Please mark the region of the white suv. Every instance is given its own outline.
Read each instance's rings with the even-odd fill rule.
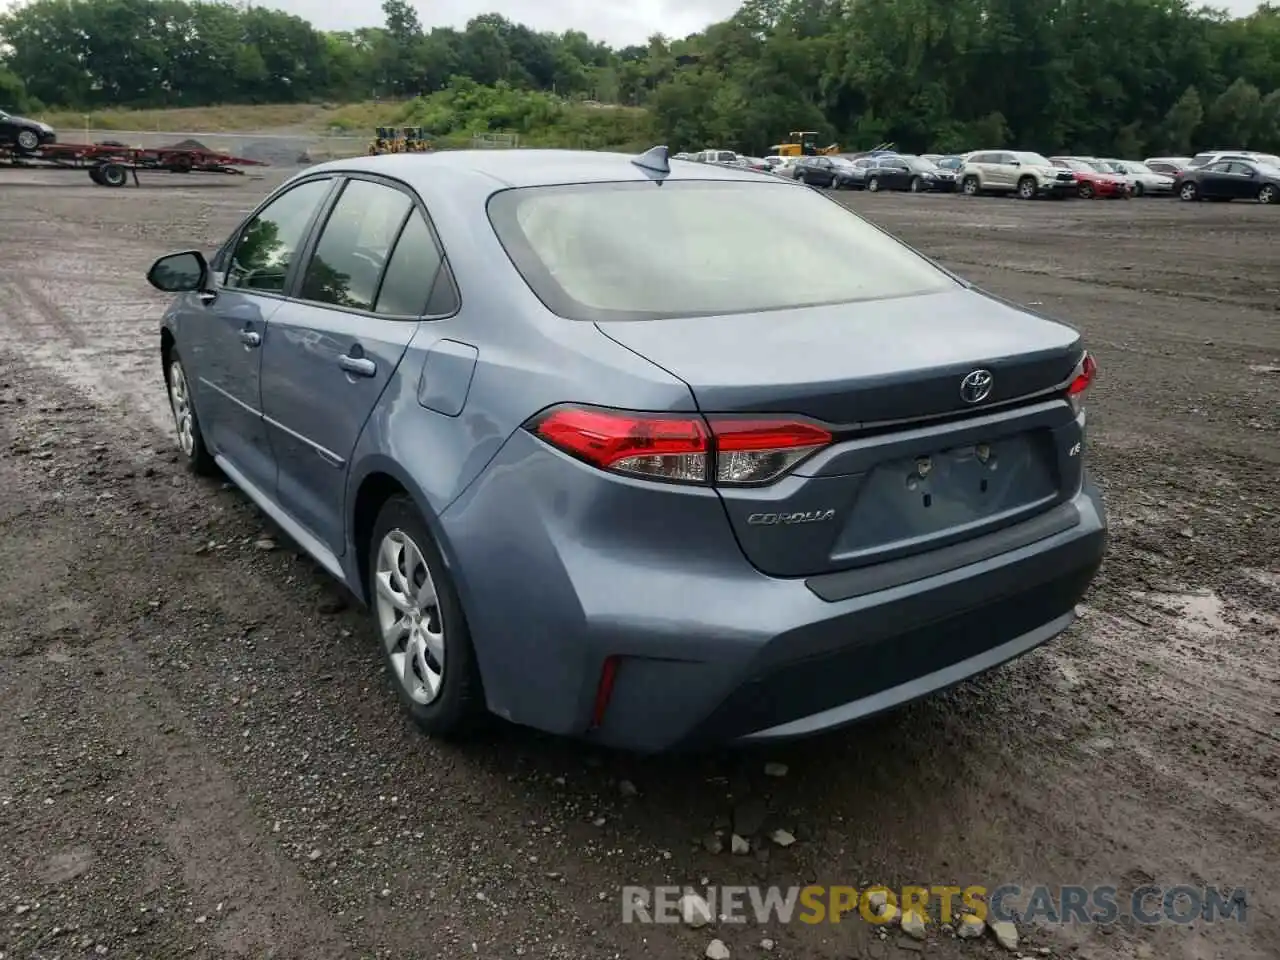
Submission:
[[[966,155],[958,174],[961,192],[973,196],[985,193],[1016,193],[1019,198],[1028,200],[1043,196],[1061,198],[1076,194],[1076,184],[1070,172],[1054,166],[1046,157],[1031,151],[979,151]]]

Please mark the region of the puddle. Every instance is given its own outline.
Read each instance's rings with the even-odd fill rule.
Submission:
[[[1225,602],[1211,590],[1200,589],[1187,592],[1159,592],[1151,593],[1133,592],[1134,599],[1157,612],[1175,618],[1178,627],[1190,633],[1207,638],[1218,638],[1234,635],[1238,629],[1225,618]]]

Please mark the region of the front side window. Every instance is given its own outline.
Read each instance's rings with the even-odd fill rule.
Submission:
[[[412,207],[412,200],[402,191],[384,185],[363,180],[351,180],[347,184],[329,216],[306,271],[300,295],[303,299],[358,310],[372,310],[382,275],[393,245]]]
[[[270,203],[251,219],[236,241],[224,282],[225,286],[255,291],[280,293],[284,291],[289,269],[313,217],[331,186],[331,179],[319,179],[305,182],[289,190]]]
[[[817,193],[770,181],[668,181],[661,183],[609,183],[511,189],[495,194],[488,203],[491,223],[514,264],[536,294],[554,312],[566,318],[597,321],[747,313],[929,293],[955,288],[957,282],[920,256],[838,204]],[[782,247],[758,243],[761,236],[788,236]]]

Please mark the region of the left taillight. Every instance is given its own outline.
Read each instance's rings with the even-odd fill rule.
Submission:
[[[1097,375],[1097,364],[1092,355],[1086,351],[1077,365],[1069,382],[1066,392],[1067,398],[1076,414],[1080,412],[1083,407],[1084,396],[1092,384]]]
[[[805,459],[832,442],[832,434],[822,426],[800,419],[788,417],[636,413],[585,407],[556,407],[532,419],[525,428],[561,451],[598,468],[615,473],[667,482],[732,486],[755,485],[772,482],[789,473]]]

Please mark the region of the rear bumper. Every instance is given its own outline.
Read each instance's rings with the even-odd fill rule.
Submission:
[[[1103,557],[1107,529],[1100,497],[1090,485],[1051,513],[951,548],[847,574],[792,580],[765,576],[747,563],[718,503],[659,485],[600,479],[600,474],[518,434],[471,489],[441,517],[450,542],[449,555],[475,643],[490,709],[515,723],[647,753],[739,741],[789,739],[832,729],[952,685],[1040,645],[1065,629]],[[617,662],[616,682],[599,726],[591,722],[600,679],[610,657]]]

